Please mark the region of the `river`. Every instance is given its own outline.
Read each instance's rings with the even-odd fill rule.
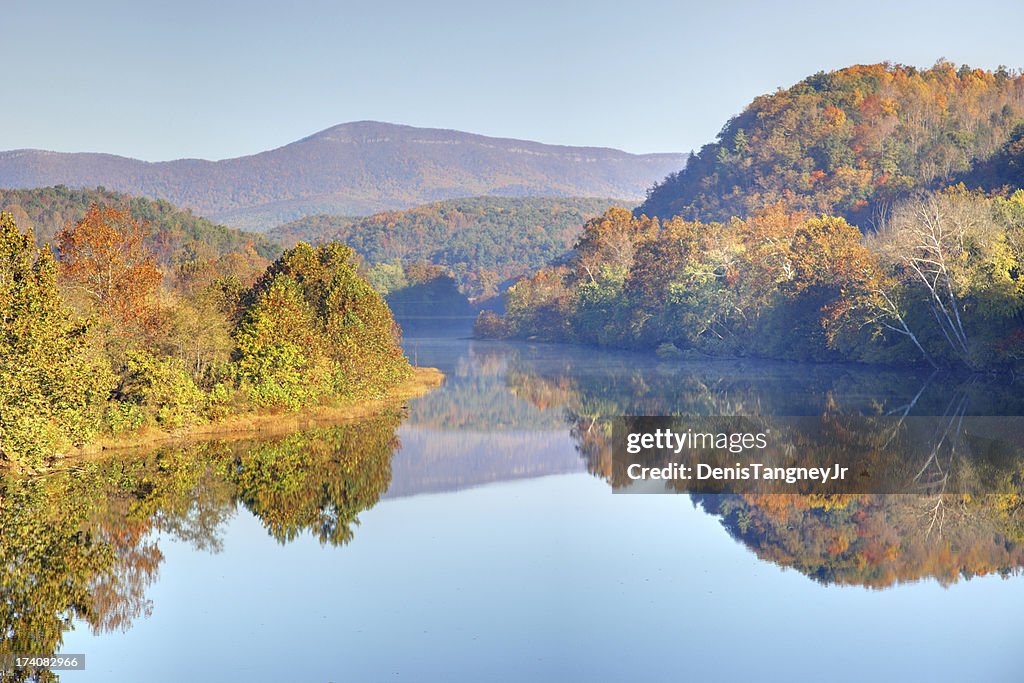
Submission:
[[[61,681],[246,681],[822,681],[1020,681],[1024,676],[1018,657],[1024,616],[1024,524],[1014,503],[957,508],[938,530],[926,502],[914,496],[867,496],[832,507],[818,503],[776,503],[748,496],[614,495],[604,417],[621,414],[660,414],[682,409],[708,415],[858,413],[940,410],[954,391],[966,391],[977,414],[1016,411],[1014,387],[966,386],[916,373],[747,361],[668,361],[645,355],[603,352],[558,345],[483,342],[450,337],[406,339],[409,355],[448,374],[446,386],[409,404],[400,414],[263,441],[217,442],[114,457],[30,482],[6,481],[2,506],[6,649],[29,648],[85,655],[85,670],[60,672]]]

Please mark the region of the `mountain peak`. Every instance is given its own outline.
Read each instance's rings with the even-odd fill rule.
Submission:
[[[626,200],[641,199],[648,187],[685,164],[685,154],[636,155],[608,148],[549,145],[531,141],[491,137],[453,130],[419,127],[375,121],[341,123],[271,151],[213,162],[191,159],[154,163],[102,154],[71,154],[32,150],[0,153],[0,188],[30,188],[62,184],[71,187],[104,187],[131,194],[165,199],[236,227],[262,229],[311,214],[326,213],[363,215],[386,209],[400,209],[439,200],[470,196],[569,196],[616,197]]]

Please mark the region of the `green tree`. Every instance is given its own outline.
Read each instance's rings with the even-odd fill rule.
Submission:
[[[86,442],[97,431],[101,412],[109,395],[113,381],[105,363],[94,353],[87,325],[75,321],[70,310],[61,299],[57,286],[57,265],[49,249],[37,249],[31,234],[20,233],[9,212],[0,215],[0,460],[19,465],[37,465],[71,445]]]
[[[244,313],[235,335],[237,346],[235,357],[241,379],[253,388],[253,395],[263,406],[276,404],[292,407],[309,404],[328,395],[345,399],[376,397],[409,375],[411,369],[399,346],[400,332],[385,301],[358,272],[354,250],[334,242],[314,248],[301,242],[275,262],[244,297]]]

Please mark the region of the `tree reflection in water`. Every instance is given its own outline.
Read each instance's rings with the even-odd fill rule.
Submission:
[[[1002,434],[996,448],[986,440],[965,442],[958,428],[968,416],[1024,415],[1024,396],[1012,385],[999,385],[968,378],[946,378],[860,370],[856,368],[759,364],[746,361],[631,364],[627,356],[609,354],[599,371],[567,361],[560,369],[533,363],[526,352],[510,364],[508,378],[512,392],[540,407],[562,410],[582,459],[591,473],[618,487],[630,482],[612,459],[613,417],[625,415],[683,415],[694,425],[714,416],[746,415],[770,425],[774,415],[820,415],[821,433],[790,435],[792,451],[812,465],[846,454],[893,457],[913,444],[918,461],[905,465],[909,480],[935,481],[935,470],[949,474],[923,455],[943,453],[945,464],[972,449],[987,456],[983,469],[973,460],[965,475],[988,492],[980,496],[942,487],[921,495],[885,495],[691,494],[693,502],[710,514],[719,516],[726,531],[764,560],[795,569],[819,582],[879,588],[931,578],[945,585],[987,574],[1016,575],[1024,568],[1024,461],[1020,434]],[[945,416],[934,422],[946,427],[925,440],[909,426],[914,415]],[[878,429],[844,430],[844,416],[855,416],[861,426],[877,420]]]
[[[324,543],[340,546],[352,540],[359,513],[375,505],[391,481],[391,455],[398,446],[396,431],[400,416],[389,416],[259,441],[213,441],[190,446],[166,447],[141,455],[122,455],[29,480],[0,478],[0,657],[11,654],[52,654],[59,650],[65,633],[78,618],[98,632],[127,629],[137,619],[153,610],[145,591],[156,580],[162,557],[156,538],[158,533],[181,539],[200,549],[216,552],[222,547],[218,532],[240,503],[262,521],[268,532],[282,544],[307,531]],[[3,680],[57,680],[57,675],[46,671],[8,673]]]

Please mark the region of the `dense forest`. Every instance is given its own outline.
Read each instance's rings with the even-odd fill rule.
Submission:
[[[123,208],[137,221],[144,222],[148,227],[143,241],[162,265],[171,265],[189,259],[221,256],[234,252],[243,253],[250,249],[261,257],[272,259],[280,255],[280,247],[262,235],[218,225],[187,210],[180,209],[165,201],[130,196],[100,188],[92,189],[71,189],[61,186],[27,190],[0,189],[0,211],[10,212],[17,225],[25,230],[31,229],[39,243],[50,242],[66,225],[80,221],[93,203]]]
[[[958,181],[977,161],[987,159],[1002,147],[1024,115],[1024,76],[1004,69],[990,72],[940,61],[930,69],[884,64],[857,66],[812,76],[790,88],[756,98],[743,112],[729,121],[715,140],[690,158],[685,168],[652,189],[636,214],[665,218],[678,215],[690,220],[725,221],[733,217],[748,217],[765,206],[782,202],[791,209],[841,216],[864,229],[880,227],[895,202],[917,189],[938,189]]]
[[[656,349],[666,355],[719,355],[960,367],[975,370],[1017,366],[1024,360],[1024,193],[1011,184],[1019,170],[1021,79],[1014,75],[953,68],[943,63],[924,73],[902,67],[857,67],[814,77],[791,89],[759,99],[726,127],[718,144],[706,148],[682,173],[657,188],[634,215],[616,208],[588,222],[569,256],[510,287],[504,318],[485,311],[477,322],[477,333],[485,337],[523,337],[620,347]],[[822,132],[827,115],[840,122],[848,146],[864,156],[852,158],[867,186],[844,185],[851,176],[846,165],[819,165],[822,141],[841,139]],[[881,94],[892,114],[867,118],[864,102]],[[740,136],[746,162],[719,151]],[[910,105],[927,96],[945,103],[939,112]],[[905,165],[873,168],[894,148]],[[793,169],[800,167],[820,178],[808,186]],[[952,138],[970,140],[972,147],[946,147]],[[892,177],[900,172],[899,193]],[[648,209],[667,218],[647,217]]]
[[[441,266],[448,270],[464,293],[473,299],[495,296],[501,283],[537,269],[563,256],[572,246],[584,221],[600,214],[617,202],[609,199],[529,197],[525,198],[477,197],[440,202],[402,211],[389,211],[362,218],[324,215],[308,217],[276,228],[267,235],[287,246],[301,240],[314,244],[330,241],[340,241],[352,247],[372,265],[386,264],[395,265],[423,262]]]
[[[389,306],[406,331],[416,334],[446,330],[456,325],[468,332],[477,311],[459,288],[456,281],[444,267],[427,263],[416,262],[405,265],[386,263],[369,268],[366,273],[367,279],[376,290],[384,296]]]
[[[1006,143],[993,155],[987,159],[979,159],[964,177],[965,184],[971,188],[1005,193],[1015,188],[1024,188],[1024,122],[1015,127]]]
[[[751,218],[723,223],[697,223],[677,218],[662,222],[614,209],[587,224],[568,264],[544,269],[510,288],[504,318],[485,312],[477,322],[478,335],[524,337],[612,346],[656,349],[663,353],[774,357],[795,360],[846,360],[900,364],[924,363],[978,369],[1018,364],[1024,356],[1024,279],[1024,191],[1007,198],[990,198],[954,189],[898,207],[886,229],[866,239],[842,217],[816,216],[772,206]]]
[[[32,233],[20,231],[11,213],[0,213],[0,465],[35,469],[73,446],[147,427],[169,430],[258,409],[282,410],[375,397],[410,376],[411,370],[399,347],[399,330],[384,300],[358,271],[358,259],[350,248],[335,243],[314,247],[300,243],[271,263],[248,245],[244,252],[194,256],[171,267],[161,263],[147,241],[147,227],[121,206],[92,204],[81,219],[56,234],[55,249],[36,245]]]

